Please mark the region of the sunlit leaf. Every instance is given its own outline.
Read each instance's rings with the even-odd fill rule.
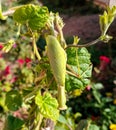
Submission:
[[[92,65],[90,59],[90,55],[86,48],[80,48],[78,49],[74,48],[71,48],[67,49],[67,62],[70,66],[73,71],[77,74],[77,77],[73,76],[69,74],[66,75],[66,89],[69,91],[76,90],[74,89],[79,89],[83,90],[90,82],[90,80],[92,69]]]
[[[102,37],[103,35],[105,39],[105,36],[107,32],[107,31],[114,20],[114,19],[116,15],[116,6],[111,7],[113,8],[108,7],[106,12],[105,10],[103,14],[104,15],[100,15],[100,20],[99,21],[102,35]],[[103,40],[104,40],[104,39],[103,38]]]
[[[68,123],[66,119],[63,115],[60,114],[59,117],[58,121],[61,123],[66,124]]]
[[[43,6],[42,7],[35,5],[30,4],[22,6],[15,11],[13,17],[16,22],[20,24],[28,24],[31,29],[34,30],[40,30],[44,28],[48,19],[49,13],[47,7]]]
[[[35,103],[39,106],[40,112],[44,117],[49,118],[53,120],[57,120],[59,117],[59,110],[57,109],[58,107],[58,103],[56,99],[52,97],[50,93],[45,93],[42,97],[42,95],[39,94],[41,93],[38,93],[35,99]]]

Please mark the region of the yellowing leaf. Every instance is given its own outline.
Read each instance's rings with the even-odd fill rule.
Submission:
[[[57,109],[58,107],[58,103],[56,99],[52,97],[50,93],[45,93],[42,97],[42,94],[41,96],[39,92],[35,98],[35,103],[39,106],[40,112],[44,117],[49,118],[55,121],[56,120],[59,118],[59,110]]]

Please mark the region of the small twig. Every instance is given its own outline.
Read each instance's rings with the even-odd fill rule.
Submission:
[[[39,83],[42,79],[46,77],[46,74],[44,70],[43,71],[42,70],[37,78],[35,78],[35,83]]]
[[[77,78],[78,78],[80,77],[76,74],[66,70],[66,73]]]
[[[33,38],[33,42],[32,40],[33,45],[34,53],[36,57],[37,57],[40,62],[41,58],[41,57],[38,51],[38,49],[36,43],[36,39],[34,35]]]
[[[100,38],[97,39],[91,42],[80,45],[76,44],[78,45],[72,44],[67,45],[67,47],[65,49],[72,47],[80,47],[78,48],[84,47],[88,47],[97,43],[101,41]]]
[[[36,130],[40,130],[40,128],[43,118],[43,116],[40,112],[39,115],[39,120],[35,129]]]
[[[54,81],[54,77],[53,76],[47,86],[48,89],[49,87],[52,83]]]
[[[66,66],[70,71],[67,70],[66,72],[70,75],[74,76],[75,77],[79,78],[79,75],[72,69],[70,65],[67,64]]]
[[[73,130],[69,124],[66,124],[66,126],[70,129],[68,130]]]
[[[40,86],[39,85],[35,87],[33,91],[28,94],[24,97],[24,101],[26,102],[30,100],[35,97],[35,95],[38,91]]]

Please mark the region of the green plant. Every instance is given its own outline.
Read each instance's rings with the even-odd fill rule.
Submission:
[[[86,123],[87,124],[83,127],[86,127],[91,124],[96,126],[101,130],[108,130],[110,125],[111,124],[115,124],[116,122],[115,117],[115,113],[116,107],[115,109],[115,104],[113,104],[115,98],[114,97],[113,93],[107,91],[103,93],[105,94],[103,96],[102,91],[106,87],[102,85],[104,84],[98,83],[91,83],[89,89],[86,88],[85,92],[81,94],[81,96],[74,97],[70,98],[69,102],[68,103],[69,106],[73,106],[72,109],[73,109],[72,112],[74,115],[78,112],[78,113],[82,113],[82,114],[79,119],[79,117],[77,117],[76,122],[80,121],[84,123],[85,121]],[[76,106],[74,105],[73,104],[73,103],[77,104]],[[81,127],[84,125],[80,126],[80,125],[77,127]]]
[[[58,128],[57,125],[58,120],[62,123],[63,121],[59,119],[60,109],[61,110],[67,109],[66,104],[67,96],[74,91],[78,89],[78,90],[83,91],[90,82],[91,75],[92,69],[92,64],[90,60],[90,55],[88,51],[85,47],[95,44],[100,41],[107,42],[113,37],[107,35],[107,31],[110,25],[113,21],[116,13],[116,7],[111,8],[113,9],[108,8],[108,11],[101,15],[100,18],[101,36],[96,40],[86,44],[82,45],[79,44],[79,37],[74,37],[73,43],[68,46],[66,42],[62,30],[64,24],[61,18],[58,13],[49,12],[47,7],[42,6],[38,5],[28,4],[14,7],[5,12],[2,13],[2,8],[0,11],[0,19],[5,20],[6,16],[10,15],[14,16],[12,20],[16,23],[17,33],[9,40],[5,40],[2,49],[3,53],[11,54],[16,57],[10,61],[10,64],[12,60],[12,65],[6,66],[3,70],[1,81],[1,86],[6,89],[1,89],[1,104],[7,117],[6,118],[4,130],[31,129],[37,130],[49,127],[52,129],[56,123],[56,128]],[[36,43],[39,38],[39,41],[42,37],[46,45],[45,49],[40,49],[40,45],[44,42],[38,41],[38,47]],[[65,124],[66,126],[70,120],[73,122],[73,119],[68,114]],[[87,129],[91,129],[95,126],[88,127],[90,123],[85,121]],[[73,123],[66,127],[74,129],[75,125]],[[11,78],[16,75],[16,80]],[[52,122],[52,124],[47,125],[47,122]],[[17,54],[14,54],[16,50]],[[11,124],[14,122],[13,126]]]

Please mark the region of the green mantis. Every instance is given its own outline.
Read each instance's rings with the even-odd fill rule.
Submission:
[[[64,50],[61,46],[59,42],[55,36],[49,35],[46,37],[47,47],[47,52],[51,67],[54,76],[57,84],[58,90],[58,95],[59,109],[63,110],[67,108],[66,105],[65,87],[65,82],[66,66],[66,58],[67,60],[66,54]]]

